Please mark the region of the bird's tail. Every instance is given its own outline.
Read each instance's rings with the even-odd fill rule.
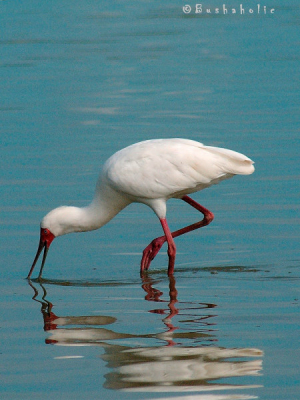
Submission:
[[[219,160],[220,166],[224,168],[224,172],[236,175],[236,174],[247,175],[251,174],[255,171],[254,163],[251,159],[244,155],[240,153],[231,150],[209,146],[204,146],[204,149],[208,151],[221,159]]]

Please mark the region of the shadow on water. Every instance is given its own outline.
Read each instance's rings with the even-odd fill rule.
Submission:
[[[87,281],[83,280],[76,280],[54,279],[48,279],[43,277],[39,279],[38,278],[30,280],[31,283],[39,284],[72,287],[106,287],[131,286],[134,284],[139,284],[140,280],[136,279],[136,281],[131,280],[126,282],[125,280],[120,281],[112,280],[100,281],[96,279]]]
[[[163,292],[155,288],[156,281],[151,276],[145,276],[142,280],[141,287],[145,294],[145,300],[154,303],[156,307],[146,312],[161,315],[164,328],[157,332],[144,334],[133,334],[126,332],[117,332],[117,318],[109,315],[68,315],[66,309],[66,315],[56,315],[45,286],[49,284],[55,284],[67,286],[101,286],[105,285],[120,286],[125,283],[107,282],[103,283],[91,282],[72,282],[58,281],[28,282],[34,292],[33,300],[41,304],[41,310],[43,317],[43,329],[48,335],[46,344],[65,346],[95,346],[100,347],[105,351],[100,357],[105,361],[108,372],[105,376],[104,387],[108,389],[132,391],[161,392],[195,392],[236,389],[247,389],[261,386],[253,384],[238,384],[224,383],[224,379],[236,377],[259,376],[262,369],[263,351],[253,348],[225,348],[216,346],[216,304],[189,302],[180,302],[174,277],[169,277],[169,291],[167,300],[162,298]],[[249,399],[253,396],[235,394],[221,397],[223,399]],[[141,339],[150,341],[155,339],[155,346],[140,346]],[[173,321],[178,315],[184,315],[185,319]],[[210,399],[220,399],[218,395],[211,395]],[[125,339],[126,345],[119,342]],[[185,323],[185,332],[181,326]]]

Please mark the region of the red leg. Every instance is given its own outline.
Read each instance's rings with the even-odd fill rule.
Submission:
[[[176,247],[173,238],[202,227],[207,225],[212,221],[214,217],[213,213],[192,199],[188,196],[183,196],[182,199],[183,200],[199,211],[204,215],[204,218],[200,221],[171,233],[168,227],[166,219],[162,219],[161,222],[165,235],[155,239],[145,248],[141,262],[141,273],[149,268],[151,262],[157,254],[166,240],[168,243],[169,265],[168,270],[168,275],[172,275],[174,270],[175,257],[176,251]]]
[[[175,262],[176,250],[175,242],[174,242],[172,234],[168,226],[167,221],[166,219],[161,219],[160,221],[163,228],[168,245],[168,255],[169,259],[168,268],[168,276],[173,275]]]

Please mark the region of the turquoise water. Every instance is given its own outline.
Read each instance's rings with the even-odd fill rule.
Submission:
[[[207,13],[207,9],[221,8],[224,3],[214,0],[203,4],[203,13],[195,13],[195,2],[104,2],[86,1],[36,2],[1,2],[0,70],[1,74],[1,228],[0,337],[0,394],[3,399],[81,398],[126,399],[295,399],[299,398],[299,160],[299,4],[294,0],[285,3],[268,0],[260,5],[275,9],[274,15],[246,11],[258,4],[250,0],[244,15]],[[120,148],[140,140],[161,137],[184,137],[245,153],[255,161],[256,171],[252,176],[238,177],[192,196],[215,213],[215,220],[210,226],[176,239],[177,253],[174,281],[166,276],[167,258],[165,247],[152,264],[149,274],[142,280],[139,276],[139,264],[143,248],[155,237],[161,235],[161,227],[152,211],[141,205],[131,205],[99,231],[65,236],[54,241],[49,252],[42,283],[25,279],[35,254],[39,237],[39,220],[50,210],[62,204],[82,206],[90,202],[100,167],[109,156]],[[176,200],[168,202],[168,222],[173,229],[192,223],[198,216],[188,205]],[[227,9],[240,7],[240,2],[231,2]],[[185,5],[192,6],[190,14],[182,12]]]

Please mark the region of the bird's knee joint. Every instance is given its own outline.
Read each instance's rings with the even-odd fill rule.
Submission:
[[[207,225],[211,223],[212,222],[214,218],[214,214],[212,212],[208,212],[210,213],[205,214],[205,219],[204,217],[206,224],[207,222]]]

